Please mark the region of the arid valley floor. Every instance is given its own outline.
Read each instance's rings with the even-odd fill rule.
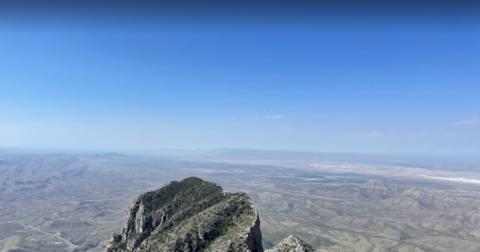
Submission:
[[[137,195],[162,187],[167,182],[193,176],[217,183],[230,192],[244,191],[249,194],[260,214],[265,249],[292,233],[306,240],[319,251],[376,251],[429,252],[438,251],[459,252],[480,251],[480,160],[364,156],[358,155],[228,150],[194,153],[113,154],[33,154],[5,150],[0,152],[0,252],[43,251],[103,251],[112,233],[120,230],[124,223],[128,206]]]

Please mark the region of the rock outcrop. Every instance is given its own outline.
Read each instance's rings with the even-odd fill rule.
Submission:
[[[225,192],[218,184],[207,182],[195,177],[190,177],[179,182],[174,181],[167,184],[159,190],[148,192],[136,198],[131,205],[128,211],[126,223],[120,234],[113,234],[106,252],[138,252],[142,251],[155,252],[168,252],[172,251],[185,252],[201,251],[206,252],[263,252],[262,241],[259,216],[249,196],[244,193],[233,193]],[[281,251],[314,251],[312,250],[277,250]]]
[[[314,251],[313,247],[304,241],[297,237],[296,236],[290,235],[289,237],[285,238],[282,242],[272,249],[271,250],[267,250],[264,252],[312,252]]]

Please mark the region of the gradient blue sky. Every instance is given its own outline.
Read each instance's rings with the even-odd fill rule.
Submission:
[[[349,23],[326,25],[281,25],[252,23],[241,25],[174,26],[137,23],[129,26],[110,24],[100,27],[96,24],[34,27],[1,24],[0,30],[0,147],[132,150],[164,148],[195,149],[222,148],[239,148],[373,153],[475,155],[480,149],[480,83],[480,34],[477,29],[458,25],[437,27],[431,24],[424,26],[415,23],[388,26],[356,25],[354,20]]]

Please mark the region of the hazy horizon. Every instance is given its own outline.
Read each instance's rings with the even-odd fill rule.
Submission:
[[[270,160],[282,159],[289,160],[303,160],[308,157],[320,160],[328,161],[332,158],[338,161],[342,159],[356,158],[363,159],[374,160],[379,158],[385,161],[405,158],[414,160],[419,159],[433,161],[440,163],[446,161],[461,161],[465,163],[471,162],[475,163],[479,161],[478,155],[461,153],[463,154],[422,153],[382,152],[361,152],[327,151],[296,150],[282,149],[263,149],[241,148],[222,148],[200,149],[159,148],[153,149],[113,149],[77,148],[12,148],[0,146],[0,153],[5,154],[39,154],[82,155],[113,154],[133,156],[148,156],[152,157],[190,159],[188,158],[201,159],[220,158],[225,157],[226,159],[239,160],[246,159]]]

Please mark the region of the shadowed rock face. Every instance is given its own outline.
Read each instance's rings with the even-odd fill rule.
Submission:
[[[138,252],[142,251],[157,252],[165,252],[169,251],[188,252],[200,251],[209,252],[263,252],[260,222],[257,211],[252,205],[250,197],[244,193],[233,193],[225,192],[218,184],[207,182],[195,177],[190,177],[179,182],[174,181],[167,184],[159,190],[148,192],[136,198],[131,205],[128,211],[126,223],[120,234],[113,234],[106,252]],[[312,250],[277,250],[281,251],[314,251]]]

